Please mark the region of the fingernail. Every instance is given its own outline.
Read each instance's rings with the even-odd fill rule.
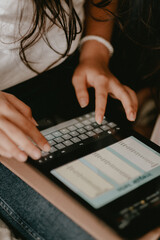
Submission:
[[[43,147],[43,149],[45,152],[49,152],[51,147],[50,146],[49,144],[45,144]]]
[[[37,126],[39,126],[39,125],[33,117],[32,118],[32,122]]]
[[[131,121],[135,121],[136,117],[136,114],[133,112],[132,111],[129,115],[129,120]]]
[[[41,152],[37,150],[36,149],[33,153],[33,155],[35,159],[39,159],[41,156]]]
[[[27,155],[26,154],[22,152],[22,153],[19,154],[19,160],[23,162],[25,162],[27,159]]]
[[[100,115],[99,114],[96,118],[97,123],[100,125],[102,123],[103,117]]]
[[[86,99],[80,99],[80,106],[83,108],[87,106],[87,104],[88,104]]]

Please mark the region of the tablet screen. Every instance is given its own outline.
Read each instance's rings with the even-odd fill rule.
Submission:
[[[142,185],[160,175],[160,154],[155,151],[151,148],[143,143],[139,140],[133,136],[131,136],[109,146],[78,159],[55,169],[51,170],[51,174],[55,176],[59,180],[77,194],[94,208],[97,209],[105,205]]]

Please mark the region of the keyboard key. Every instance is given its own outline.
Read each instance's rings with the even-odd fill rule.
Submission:
[[[108,121],[104,119],[103,120],[101,124],[104,125],[108,123]]]
[[[71,131],[75,131],[77,128],[75,126],[71,126],[67,128]]]
[[[82,122],[82,124],[87,125],[91,124],[90,123],[90,121],[88,120],[86,120]]]
[[[86,118],[90,118],[92,116],[89,114],[85,114],[84,117]]]
[[[75,137],[70,140],[75,143],[82,141],[77,137]]]
[[[56,148],[52,146],[50,150],[50,153],[56,152],[58,150]]]
[[[51,146],[56,144],[56,142],[52,140],[48,141],[48,142],[50,145]]]
[[[91,123],[96,122],[95,117],[91,117],[93,118],[90,118],[90,122],[93,122]]]
[[[55,146],[55,147],[60,150],[61,149],[62,149],[66,146],[61,143],[60,143]]]
[[[54,137],[58,137],[62,136],[62,133],[59,131],[55,131],[57,132],[53,132],[52,135],[56,136]]]
[[[90,131],[86,133],[89,137],[91,137],[95,135],[96,134],[92,131]]]
[[[84,119],[84,117],[78,117],[77,120],[79,121],[83,121]]]
[[[80,134],[76,131],[72,131],[71,133],[70,131],[70,135],[72,135],[74,137],[79,135]]]
[[[103,129],[97,128],[93,130],[95,131],[94,132],[98,134],[104,131],[101,130]]]
[[[82,128],[76,130],[80,133],[81,133],[81,134],[86,132],[86,129]]]
[[[70,140],[67,140],[62,143],[66,146],[69,146],[73,144]]]
[[[109,122],[111,123],[108,123],[108,127],[109,126],[112,128],[116,127],[118,125],[113,122]]]
[[[100,127],[98,126],[100,125],[95,122],[94,121],[91,125],[95,128],[96,127]]]
[[[48,140],[52,140],[54,137],[53,138],[52,134],[49,134],[44,137]]]
[[[69,130],[67,128],[65,128],[59,131],[63,134],[65,134],[69,133]]]
[[[109,130],[111,128],[109,126],[105,125],[104,125],[100,127],[103,131]]]
[[[82,140],[84,140],[88,138],[88,136],[84,134],[82,134],[78,137]]]
[[[66,140],[70,139],[72,137],[68,134],[64,134],[66,135],[63,135],[63,138]]]
[[[86,126],[85,125],[85,129],[89,131],[93,129],[94,128],[90,125]]]
[[[54,139],[57,143],[60,143],[64,141],[62,137],[58,137]]]
[[[82,128],[84,125],[82,123],[79,123],[75,124],[76,128]]]
[[[41,150],[42,157],[44,157],[48,155],[50,153],[42,151]]]
[[[44,162],[42,161],[44,160],[40,159],[39,158],[38,163],[42,164]]]

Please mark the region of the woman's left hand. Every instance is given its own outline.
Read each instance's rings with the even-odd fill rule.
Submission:
[[[78,101],[81,107],[86,107],[89,102],[89,95],[87,89],[92,86],[95,90],[95,116],[97,123],[101,124],[104,116],[107,103],[107,99],[108,95],[109,95],[116,99],[120,100],[124,108],[128,120],[133,121],[135,120],[138,106],[138,103],[136,93],[132,89],[125,85],[122,85],[118,79],[111,73],[105,61],[100,61],[102,60],[97,57],[93,58],[86,58],[80,61],[80,62],[74,73],[72,81],[76,94]]]

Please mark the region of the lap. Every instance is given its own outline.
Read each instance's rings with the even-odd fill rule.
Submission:
[[[0,215],[12,226],[25,238],[30,240],[35,239],[39,240],[68,239],[77,239],[81,240],[86,239],[94,239],[84,231],[77,225],[71,220],[56,208],[30,187],[1,164],[0,165]]]

